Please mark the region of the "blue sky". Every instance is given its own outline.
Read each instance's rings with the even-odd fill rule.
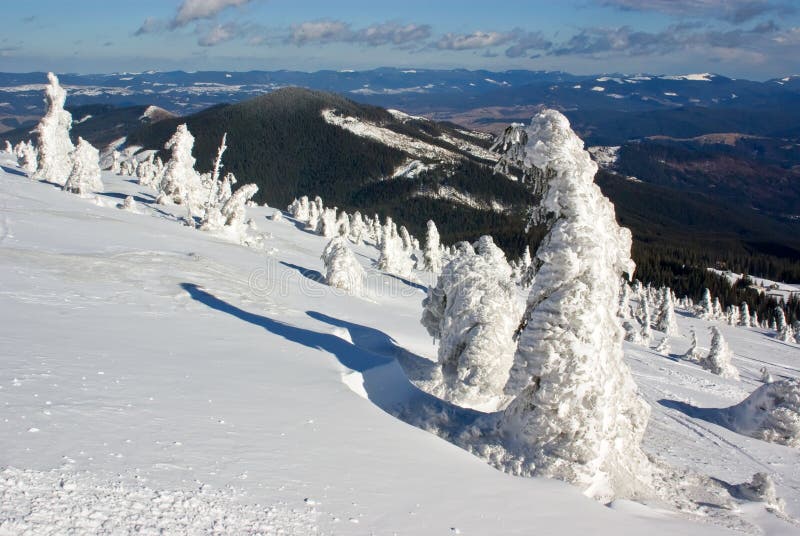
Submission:
[[[374,0],[146,0],[130,1],[84,0],[30,0],[3,5],[4,22],[0,42],[0,71],[102,72],[181,69],[186,70],[362,69],[383,66],[444,68],[562,70],[579,74],[618,72],[683,73],[710,71],[736,77],[762,79],[800,72],[800,7],[795,0],[510,0],[498,1],[406,0],[402,2]]]

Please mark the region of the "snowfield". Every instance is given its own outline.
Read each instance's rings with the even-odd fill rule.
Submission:
[[[765,365],[776,379],[800,378],[800,346],[779,342],[764,330],[719,325],[732,350],[741,381],[723,379],[679,358],[689,346],[689,329],[696,330],[703,353],[710,343],[709,323],[678,310],[678,334],[669,338],[671,353],[666,357],[647,347],[625,343],[625,360],[652,412],[644,441],[645,452],[687,474],[684,479],[662,480],[683,502],[681,512],[662,502],[616,501],[607,506],[583,496],[577,488],[552,479],[511,477],[452,444],[407,422],[424,422],[426,410],[469,418],[469,412],[453,408],[418,389],[436,357],[436,349],[420,320],[429,274],[414,271],[414,281],[381,274],[371,267],[379,252],[369,244],[351,248],[369,274],[363,296],[348,296],[321,283],[324,268],[320,256],[328,239],[304,231],[289,217],[271,222],[272,208],[248,208],[264,238],[262,249],[248,248],[182,225],[183,208],[155,205],[155,192],[129,178],[103,172],[105,193],[81,197],[26,177],[9,154],[0,155],[0,535],[85,533],[510,535],[517,534],[800,534],[800,450],[744,436],[721,425],[720,410],[741,402],[761,384],[759,369]],[[734,485],[750,481],[757,471],[771,476],[784,512],[746,499]],[[130,194],[136,201],[136,212],[116,208]]]

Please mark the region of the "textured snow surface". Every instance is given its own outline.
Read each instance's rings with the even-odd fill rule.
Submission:
[[[154,489],[140,482],[126,483],[123,479],[103,480],[87,472],[19,470],[13,467],[0,471],[0,534],[117,534],[132,533],[150,535],[165,534],[273,534],[305,536],[319,534],[315,521],[316,515],[312,506],[293,509],[285,505],[265,506],[240,502],[242,493],[232,487],[216,490],[200,484],[193,489]]]
[[[682,514],[661,505],[614,501],[611,509],[583,496],[578,488],[550,479],[512,477],[432,434],[408,424],[415,417],[441,416],[463,424],[476,414],[432,398],[415,387],[435,367],[436,347],[419,321],[428,275],[414,271],[419,284],[372,270],[378,251],[370,245],[351,246],[368,275],[363,296],[347,296],[318,281],[325,269],[320,255],[328,239],[301,230],[289,216],[272,222],[273,208],[247,207],[247,214],[268,237],[260,251],[181,225],[182,207],[154,205],[155,190],[104,172],[105,193],[85,199],[21,175],[10,155],[0,152],[0,359],[0,534],[104,533],[131,533],[158,526],[169,534],[216,532],[206,522],[220,522],[218,533],[253,533],[262,524],[270,534],[394,534],[648,534],[785,534],[799,534],[799,528],[768,512],[763,504],[729,498],[723,484],[686,479],[667,482],[686,498]],[[800,453],[796,449],[744,436],[705,418],[704,408],[724,408],[741,402],[761,383],[759,369],[765,365],[776,379],[798,377],[799,346],[781,343],[763,330],[720,325],[743,379],[723,379],[679,358],[688,346],[689,329],[695,329],[704,352],[709,347],[709,323],[678,311],[678,333],[670,337],[671,355],[663,356],[644,346],[625,344],[625,359],[652,411],[643,448],[673,465],[733,484],[751,481],[756,472],[770,474],[790,516],[800,517]],[[116,208],[129,194],[135,200],[138,213]],[[157,495],[171,507],[160,511]]]

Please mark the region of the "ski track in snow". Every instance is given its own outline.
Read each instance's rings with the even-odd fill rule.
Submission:
[[[123,533],[169,533],[364,534],[368,533],[445,534],[528,534],[530,530],[618,534],[628,529],[659,534],[718,533],[718,525],[681,522],[679,515],[644,506],[630,514],[602,508],[562,483],[506,477],[469,454],[387,415],[439,412],[464,419],[475,417],[418,390],[432,374],[435,348],[419,323],[422,291],[372,271],[366,299],[335,295],[307,275],[320,267],[319,254],[327,239],[296,230],[291,221],[269,222],[270,208],[248,209],[268,235],[265,251],[254,251],[178,224],[170,209],[146,203],[151,193],[123,178],[104,174],[108,191],[100,204],[0,171],[0,281],[0,409],[0,530],[0,534]],[[799,347],[776,342],[764,330],[722,327],[742,374],[742,382],[723,380],[675,356],[685,351],[689,327],[697,330],[701,346],[707,347],[709,322],[679,314],[680,336],[671,337],[672,359],[626,342],[625,353],[641,391],[653,409],[644,444],[646,451],[671,464],[733,484],[750,479],[756,470],[772,474],[790,515],[800,518],[800,455],[797,450],[744,437],[702,418],[704,408],[723,408],[740,401],[757,386],[764,362],[775,375],[798,376]],[[749,533],[790,534],[800,531],[754,505],[741,504],[708,521]],[[140,197],[141,215],[116,210],[114,204],[126,194]],[[373,247],[354,248],[364,264],[375,258]],[[270,288],[253,287],[263,274]]]

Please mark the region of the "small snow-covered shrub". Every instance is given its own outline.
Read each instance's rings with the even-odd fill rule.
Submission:
[[[340,236],[336,236],[326,246],[322,254],[322,258],[326,269],[325,282],[330,286],[353,294],[358,293],[362,290],[365,273],[363,268],[347,245],[347,238]]]
[[[103,186],[99,161],[99,151],[84,139],[79,137],[77,145],[73,155],[73,166],[69,176],[63,187],[66,191],[79,194],[85,194],[91,192],[103,192]]]
[[[711,326],[712,336],[711,348],[708,355],[700,360],[700,365],[711,372],[722,377],[732,379],[739,379],[739,373],[737,368],[732,364],[731,360],[733,355],[724,338],[720,330],[715,326]]]
[[[792,447],[800,447],[800,379],[793,378],[766,383],[756,389],[753,393],[740,403],[723,410],[724,421],[727,426],[736,432],[766,441],[786,445]]]

